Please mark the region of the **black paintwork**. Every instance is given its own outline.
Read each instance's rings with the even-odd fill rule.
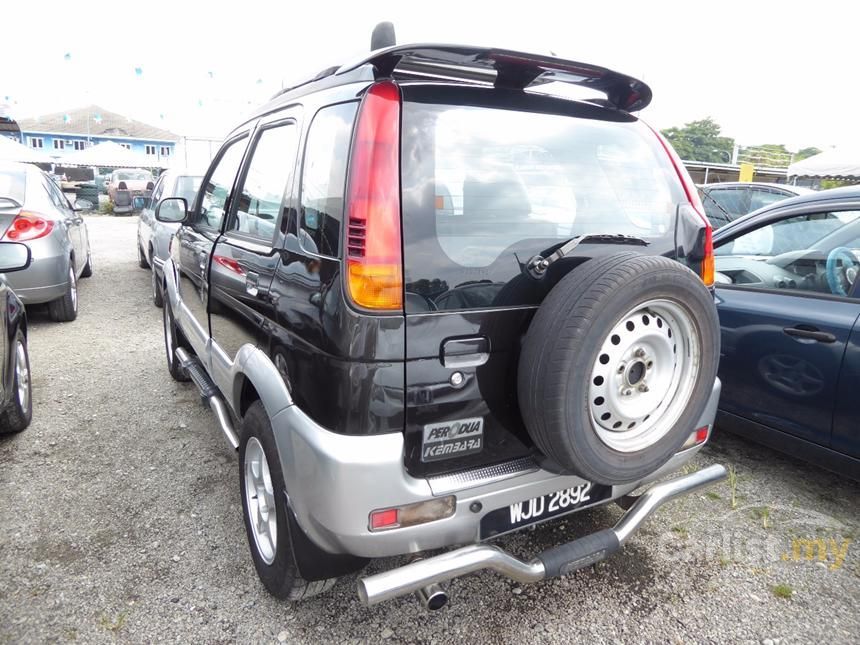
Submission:
[[[768,445],[860,479],[860,435],[856,394],[860,378],[860,280],[856,280],[848,297],[828,295],[801,289],[760,289],[740,285],[718,286],[716,291],[722,334],[722,354],[719,374],[723,384],[718,425],[743,434]],[[788,199],[737,220],[714,233],[714,241],[717,248],[754,228],[798,215],[860,209],[860,189],[851,187]],[[825,334],[826,342],[785,333],[792,328],[811,330]],[[749,260],[761,269],[778,270],[759,262]]]
[[[251,244],[237,236],[204,230],[194,224],[200,198],[173,245],[173,260],[180,268],[182,298],[192,299],[199,321],[210,328],[213,339],[231,358],[243,343],[252,342],[266,351],[282,375],[297,405],[317,423],[333,432],[358,435],[406,431],[405,467],[416,477],[498,462],[533,452],[516,404],[515,375],[520,343],[538,304],[553,285],[573,268],[594,257],[621,250],[617,244],[582,244],[570,255],[554,263],[542,279],[536,280],[499,266],[495,307],[492,311],[458,311],[421,314],[370,314],[356,310],[344,291],[342,260],[309,253],[298,241],[299,180],[287,187],[277,225],[278,234],[269,247]],[[360,98],[376,74],[364,67],[343,75],[328,76],[283,93],[234,133],[249,132],[251,142],[261,124],[291,114],[300,130],[299,151],[304,150],[308,125],[321,107]],[[618,110],[508,90],[414,83],[402,85],[406,96],[419,100],[471,101],[522,110],[547,111],[609,121],[635,122],[635,117]],[[425,464],[420,461],[421,428],[424,424],[473,416],[484,417],[485,447],[480,454]],[[693,212],[679,212],[676,229],[647,247],[635,246],[639,251],[684,259],[698,272],[704,241],[704,224]],[[443,366],[443,345],[447,339],[485,338],[491,353],[485,365],[458,368],[465,380],[456,386],[449,382],[453,369]],[[247,273],[258,274],[255,296],[247,291]],[[546,245],[534,239],[529,247],[531,254],[546,250]],[[438,279],[430,265],[424,279]],[[206,270],[201,276],[201,257]]]

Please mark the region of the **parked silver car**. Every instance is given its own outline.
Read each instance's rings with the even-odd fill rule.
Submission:
[[[51,317],[56,321],[70,321],[76,318],[78,309],[77,282],[79,278],[91,276],[93,266],[87,229],[79,210],[92,205],[80,203],[74,208],[57,185],[48,175],[33,165],[24,163],[2,162],[0,166],[0,229],[3,241],[25,243],[31,250],[32,262],[26,270],[6,276],[6,280],[24,304],[48,303]]]
[[[192,204],[202,181],[202,173],[196,174],[186,170],[168,170],[160,175],[153,190],[151,198],[137,197],[138,203],[142,208],[138,223],[137,249],[139,267],[152,269],[152,297],[154,305],[160,308],[163,303],[161,290],[162,278],[162,267],[165,260],[169,255],[168,251],[170,240],[180,225],[157,221],[154,215],[155,209],[161,199],[172,197],[184,197],[187,203]]]

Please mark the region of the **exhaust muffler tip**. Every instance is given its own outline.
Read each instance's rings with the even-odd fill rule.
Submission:
[[[426,610],[435,611],[441,609],[448,603],[448,594],[439,584],[435,583],[421,588],[414,593]]]

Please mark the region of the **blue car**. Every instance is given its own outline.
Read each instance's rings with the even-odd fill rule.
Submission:
[[[860,187],[848,187],[787,199],[740,218],[714,233],[717,302],[722,336],[722,350],[719,374],[723,384],[717,426],[749,437],[764,444],[860,481],[860,279]]]

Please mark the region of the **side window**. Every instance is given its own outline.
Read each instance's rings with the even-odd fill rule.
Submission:
[[[204,187],[199,212],[193,224],[197,227],[219,230],[234,181],[240,165],[247,141],[247,137],[243,137],[230,143],[217,162],[215,168],[210,173]]]
[[[150,201],[150,205],[153,209],[157,205],[159,200],[161,199],[166,181],[165,180],[165,175],[162,175],[157,181],[152,193]]]
[[[54,206],[60,209],[69,209],[70,206],[67,200],[60,190],[53,181],[49,179],[45,179],[46,187],[47,191]]]
[[[833,295],[845,295],[850,293],[860,271],[860,211],[846,211],[834,213],[818,213],[795,216],[760,227],[742,235],[716,249],[716,270],[731,279],[732,283],[748,287],[770,289],[779,288],[804,290]]]
[[[709,192],[709,197],[734,219],[750,212],[749,203],[749,191],[744,188],[728,188],[724,189],[714,189]]]
[[[274,240],[286,190],[291,187],[297,152],[297,128],[293,122],[263,129],[257,139],[233,211],[227,230],[259,238],[270,245]]]
[[[301,228],[304,233],[299,236],[302,245],[307,252],[333,257],[339,257],[347,165],[351,135],[357,104],[347,103],[320,109],[314,118],[308,133],[302,172],[301,193]]]
[[[757,210],[771,204],[788,198],[790,196],[781,192],[758,188],[751,190],[750,207],[750,212]]]

